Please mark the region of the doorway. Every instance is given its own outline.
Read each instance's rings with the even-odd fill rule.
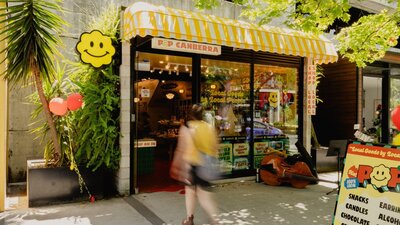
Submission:
[[[176,191],[183,190],[183,186],[169,177],[169,171],[170,165],[172,161],[178,138],[178,132],[181,125],[187,121],[187,116],[192,104],[192,58],[188,57],[176,56],[142,52],[138,52],[135,67],[136,75],[136,79],[134,83],[134,104],[137,117],[135,128],[135,137],[137,156],[137,185],[139,193],[165,191]]]
[[[363,120],[364,128],[368,135],[374,138],[375,142],[381,142],[382,134],[381,126],[382,116],[382,77],[363,76]]]

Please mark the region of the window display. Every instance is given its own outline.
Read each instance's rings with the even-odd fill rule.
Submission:
[[[249,127],[249,114],[250,101],[249,97],[250,89],[250,64],[214,60],[206,59],[202,59],[201,66],[201,103],[206,106],[210,118],[214,117],[214,120],[210,122],[214,124],[218,131],[219,136],[244,136],[246,133],[246,127]]]
[[[297,68],[293,68],[262,65],[255,65],[254,82],[254,119],[255,123],[254,128],[254,136],[264,135],[296,134],[298,124],[297,107],[297,93],[298,73]]]

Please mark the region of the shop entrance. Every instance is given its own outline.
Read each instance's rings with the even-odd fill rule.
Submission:
[[[375,76],[376,77],[370,76],[363,76],[363,91],[364,95],[363,102],[363,123],[367,134],[374,138],[376,142],[381,142],[381,136],[382,132],[381,131],[382,109],[382,78]]]
[[[135,135],[137,156],[137,185],[139,192],[176,191],[182,190],[183,186],[170,178],[169,174],[169,170],[177,143],[178,133],[180,125],[184,124],[187,119],[188,112],[192,103],[192,58],[186,57],[156,54],[139,52],[136,67],[136,80],[134,84],[134,97],[137,118]]]

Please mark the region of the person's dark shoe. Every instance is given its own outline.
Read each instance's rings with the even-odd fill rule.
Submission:
[[[187,218],[182,221],[182,225],[194,225],[193,219],[194,221],[194,217],[192,214],[191,216]]]

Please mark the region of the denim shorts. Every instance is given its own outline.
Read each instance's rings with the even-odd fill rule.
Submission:
[[[198,176],[196,170],[197,172],[197,167],[195,166],[191,166],[191,171],[190,171],[192,179],[192,183],[191,185],[195,186],[199,186],[203,189],[207,191],[211,191],[211,186],[212,186],[210,182],[203,179]]]

